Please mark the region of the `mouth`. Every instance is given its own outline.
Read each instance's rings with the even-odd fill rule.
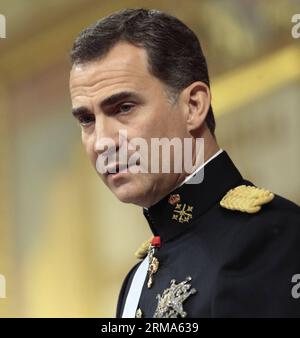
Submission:
[[[129,168],[128,164],[120,164],[118,163],[113,165],[108,168],[107,167],[107,171],[104,175],[107,177],[116,177],[121,174],[125,174],[129,172]]]
[[[131,173],[135,173],[135,174],[139,173],[140,167],[140,160],[136,160],[138,161],[135,163],[127,164],[129,163],[121,163],[123,164],[117,163],[107,168],[107,172],[104,175],[106,179],[111,178],[116,179],[120,177],[123,177]],[[135,168],[132,172],[131,172],[130,168]],[[136,167],[135,169],[136,165],[138,167],[138,171],[136,171]]]

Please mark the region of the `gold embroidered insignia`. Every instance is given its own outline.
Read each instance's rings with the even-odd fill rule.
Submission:
[[[197,292],[195,288],[191,288],[190,282],[192,278],[188,276],[184,281],[177,284],[175,279],[171,280],[170,287],[164,290],[162,296],[159,293],[156,298],[158,299],[158,304],[153,317],[156,318],[178,318],[178,316],[183,318],[187,316],[187,312],[183,311],[183,302],[191,295]]]
[[[149,248],[151,244],[151,241],[153,237],[151,237],[151,238],[142,243],[142,244],[135,253],[136,254],[134,254],[136,258],[141,259],[145,258],[148,252]]]
[[[177,221],[181,223],[188,222],[192,219],[193,206],[191,206],[184,204],[177,203],[173,212],[172,219]]]
[[[250,213],[256,213],[260,210],[262,205],[269,203],[274,198],[274,194],[267,190],[251,186],[242,185],[230,190],[229,190],[220,202],[220,204],[222,207],[227,209]]]
[[[179,201],[180,203],[180,195],[178,194],[173,194],[172,196],[171,194],[168,200],[168,203],[172,205],[174,205],[178,203]]]

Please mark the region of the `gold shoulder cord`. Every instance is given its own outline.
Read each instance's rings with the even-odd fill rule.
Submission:
[[[134,254],[137,259],[141,259],[145,258],[148,252],[148,250],[151,244],[152,237],[147,240],[143,242],[136,252]]]
[[[261,210],[261,206],[268,203],[272,201],[274,197],[274,194],[267,190],[251,186],[242,185],[230,190],[229,190],[220,202],[220,205],[224,208],[231,210],[234,210],[249,213],[256,213]]]

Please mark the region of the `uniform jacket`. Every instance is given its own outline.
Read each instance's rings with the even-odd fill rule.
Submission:
[[[224,151],[204,167],[204,180],[198,184],[184,184],[148,209],[144,209],[144,214],[154,235],[161,237],[161,246],[155,254],[159,262],[159,269],[154,275],[152,288],[147,287],[147,277],[143,287],[138,307],[145,318],[152,318],[158,305],[157,294],[162,295],[164,291],[170,287],[171,280],[175,279],[177,283],[184,281],[188,276],[192,278],[190,282],[192,288],[196,289],[196,293],[190,295],[182,304],[187,317],[300,317],[300,298],[294,298],[292,294],[292,277],[296,274],[300,274],[300,209],[296,204],[276,195],[271,202],[263,205],[260,211],[252,214],[244,212],[228,210],[220,205],[220,201],[229,190],[241,185],[254,185],[243,178],[225,151]],[[116,316],[121,317],[129,288],[133,277],[140,263],[139,261],[129,272],[123,283],[119,297]],[[171,194],[180,195],[180,210],[192,207],[188,220],[181,222],[176,218],[175,207],[169,201]]]

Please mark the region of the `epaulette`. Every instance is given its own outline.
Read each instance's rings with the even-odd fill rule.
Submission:
[[[220,202],[220,205],[224,208],[231,210],[234,210],[249,213],[256,213],[261,210],[261,206],[270,202],[274,198],[274,194],[269,191],[265,189],[259,188],[252,186],[241,185],[233,189],[229,190],[225,196],[224,196]]]
[[[135,257],[139,259],[144,259],[142,258],[146,257],[148,250],[151,244],[152,238],[154,237],[152,237],[147,240],[143,242],[136,252],[134,253]]]

